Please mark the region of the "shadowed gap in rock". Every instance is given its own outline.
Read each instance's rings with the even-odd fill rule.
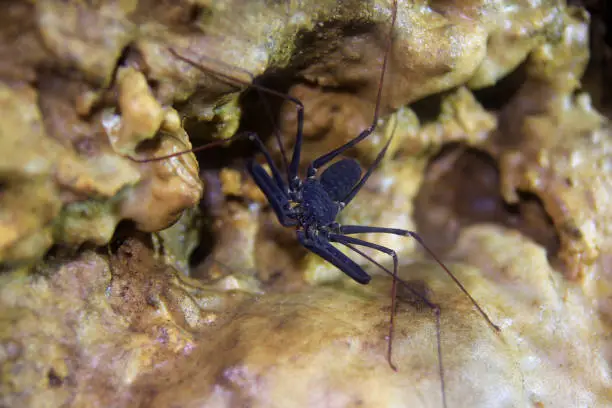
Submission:
[[[534,194],[527,192],[519,192],[520,202],[511,205],[505,202],[500,193],[500,176],[496,161],[485,152],[459,144],[449,144],[433,159],[428,166],[424,182],[415,201],[415,219],[420,234],[432,247],[434,251],[442,253],[451,249],[458,238],[462,228],[479,223],[496,223],[519,231],[547,249],[548,257],[555,257],[560,245],[559,237],[550,217],[546,212],[540,199]]]
[[[494,85],[478,89],[472,91],[477,101],[488,111],[497,111],[502,109],[516,95],[520,88],[527,81],[527,71],[528,59],[526,61],[517,66],[514,70],[498,80]]]

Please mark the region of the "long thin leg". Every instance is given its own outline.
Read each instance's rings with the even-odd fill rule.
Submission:
[[[385,51],[380,78],[373,119],[370,126],[359,134],[359,135],[345,144],[322,156],[314,160],[309,167],[308,176],[315,176],[317,169],[326,164],[345,151],[369,136],[376,128],[378,120],[385,74],[388,63],[388,58],[391,50],[393,33],[397,16],[397,1],[394,0],[393,5],[391,26]]]
[[[393,318],[395,311],[396,283],[398,282],[412,293],[416,297],[422,300],[427,306],[431,308],[435,315],[436,323],[437,353],[439,366],[440,380],[443,407],[447,408],[446,393],[446,388],[441,343],[441,336],[440,307],[436,304],[431,302],[426,298],[397,276],[397,257],[395,251],[382,246],[357,239],[336,234],[334,234],[334,239],[339,243],[347,247],[362,256],[393,277],[391,314],[389,335],[388,354],[388,361],[393,370],[397,370],[391,361],[393,331],[394,329],[394,320]],[[368,247],[387,253],[391,252],[394,260],[394,271],[391,272],[366,254],[353,246],[351,243]]]
[[[342,200],[343,205],[344,204],[343,208],[347,206],[365,184],[373,172],[378,166],[381,161],[384,157],[393,138],[394,137],[397,124],[397,122],[395,122],[393,130],[390,137],[387,141],[384,146],[378,154],[374,162],[368,169],[364,175],[359,181],[351,190],[347,196]]]
[[[288,183],[297,177],[297,172],[299,164],[299,158],[302,141],[302,134],[304,115],[304,106],[300,100],[289,95],[260,85],[254,82],[253,74],[248,71],[202,55],[200,58],[211,61],[229,71],[234,71],[242,73],[250,78],[250,82],[243,81],[221,72],[216,71],[183,55],[172,48],[167,49],[177,58],[201,70],[209,73],[229,83],[241,85],[255,89],[259,92],[263,92],[269,94],[288,100],[296,105],[298,116],[297,120],[298,126],[296,138],[297,161],[294,166],[295,156],[295,148],[292,160],[292,165],[288,166],[283,144],[278,132],[274,132],[280,149],[284,168],[287,171]],[[269,107],[266,104],[266,111],[269,117],[272,117]]]
[[[189,153],[194,153],[206,150],[232,142],[235,140],[247,138],[250,133],[241,132],[243,133],[235,133],[232,137],[225,139],[209,143],[205,145],[199,146],[195,148],[183,150],[181,151],[166,155],[149,158],[142,159],[133,157],[129,155],[125,155],[123,156],[135,162],[140,163],[145,163],[152,162],[161,161],[180,156]]]
[[[397,272],[398,268],[398,258],[396,252],[389,248],[372,243],[371,243],[358,239],[337,234],[329,234],[330,241],[342,244],[350,244],[359,245],[375,249],[391,256],[393,260],[393,272],[392,274],[393,278],[391,292],[391,309],[389,327],[389,335],[387,357],[389,364],[394,371],[398,371],[396,367],[392,362],[392,349],[394,326],[394,320],[396,305],[397,282],[398,278]]]
[[[185,154],[189,153],[193,153],[209,149],[239,139],[248,139],[254,142],[264,157],[271,170],[274,180],[278,189],[288,198],[288,187],[284,182],[280,173],[269,152],[257,134],[253,132],[242,132],[234,135],[230,138],[214,142],[201,146],[195,148],[182,151],[163,156],[143,159],[134,158],[128,155],[124,156],[131,160],[140,163],[145,163],[165,160]]]
[[[501,331],[500,327],[493,323],[493,322],[476,301],[468,292],[463,285],[435,254],[425,243],[419,235],[415,232],[401,229],[380,227],[362,226],[358,226],[341,226],[339,230],[340,233],[350,235],[350,234],[369,233],[385,233],[403,236],[409,236],[415,239],[443,269],[447,274],[470,300],[482,316],[495,331],[499,332]]]

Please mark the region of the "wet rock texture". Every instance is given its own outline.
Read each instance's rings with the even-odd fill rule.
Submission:
[[[583,8],[558,1],[400,2],[381,102],[381,120],[373,135],[347,153],[367,168],[390,135],[395,137],[385,160],[338,222],[418,230],[502,330],[494,333],[449,277],[408,238],[365,233],[361,238],[396,249],[401,260],[400,276],[442,309],[440,340],[444,373],[439,370],[435,316],[426,303],[400,289],[396,315],[393,360],[399,371],[393,372],[386,361],[391,279],[357,254],[352,254],[375,278],[363,287],[298,245],[293,230],[280,227],[259,189],[244,172],[243,159],[257,152],[245,141],[148,163],[132,160],[161,157],[247,130],[259,132],[278,161],[294,147],[297,124],[296,104],[247,87],[252,78],[268,70],[261,83],[300,99],[305,107],[303,165],[354,137],[371,123],[391,13],[391,2],[274,2],[232,0],[215,2],[106,1],[102,2],[7,1],[0,19],[0,263],[0,405],[42,407],[306,407],[442,406],[442,378],[449,407],[604,407],[612,404],[609,364],[611,300],[612,134],[603,80],[610,53],[596,1],[588,3],[594,22]],[[365,251],[380,264],[391,265],[388,255]]]

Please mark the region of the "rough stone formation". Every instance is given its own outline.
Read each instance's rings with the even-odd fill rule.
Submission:
[[[394,373],[385,361],[390,279],[377,275],[367,287],[340,279],[342,273],[299,247],[292,231],[279,226],[259,190],[236,166],[201,170],[192,153],[158,162],[137,163],[126,157],[151,158],[177,152],[199,144],[232,136],[241,124],[257,117],[269,131],[272,113],[250,112],[248,100],[237,100],[250,77],[271,69],[293,82],[288,92],[306,105],[304,163],[359,134],[371,122],[390,14],[390,2],[262,2],[230,0],[206,3],[93,2],[7,2],[0,27],[0,144],[0,310],[4,321],[0,337],[0,406],[319,406],[442,406],[433,312],[400,290],[393,357],[400,372]],[[419,257],[415,243],[406,238],[368,234],[364,239],[397,249],[403,264],[400,275],[442,307],[441,338],[447,397],[452,406],[567,406],[567,400],[594,407],[612,404],[605,349],[609,346],[611,230],[610,124],[580,88],[589,57],[588,14],[557,1],[400,2],[388,74],[383,91],[381,124],[375,134],[350,153],[366,167],[393,131],[395,138],[386,161],[342,215],[341,223],[416,228],[449,259],[449,266],[503,331],[495,334],[439,267]],[[296,125],[295,105],[268,98],[279,107],[276,120],[285,150],[293,149]],[[213,236],[206,261],[190,269],[187,260],[207,229]],[[271,131],[262,134],[277,158],[281,152]],[[202,64],[200,69],[175,57],[169,48]],[[203,198],[204,218],[192,209]],[[126,219],[133,224],[116,233],[117,224]],[[378,262],[389,263],[388,256],[370,253]]]

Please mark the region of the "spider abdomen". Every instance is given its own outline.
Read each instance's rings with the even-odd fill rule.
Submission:
[[[330,165],[321,175],[319,179],[322,186],[333,201],[340,202],[344,200],[349,194],[353,188],[359,181],[361,177],[361,168],[357,161],[353,159],[344,158]]]

